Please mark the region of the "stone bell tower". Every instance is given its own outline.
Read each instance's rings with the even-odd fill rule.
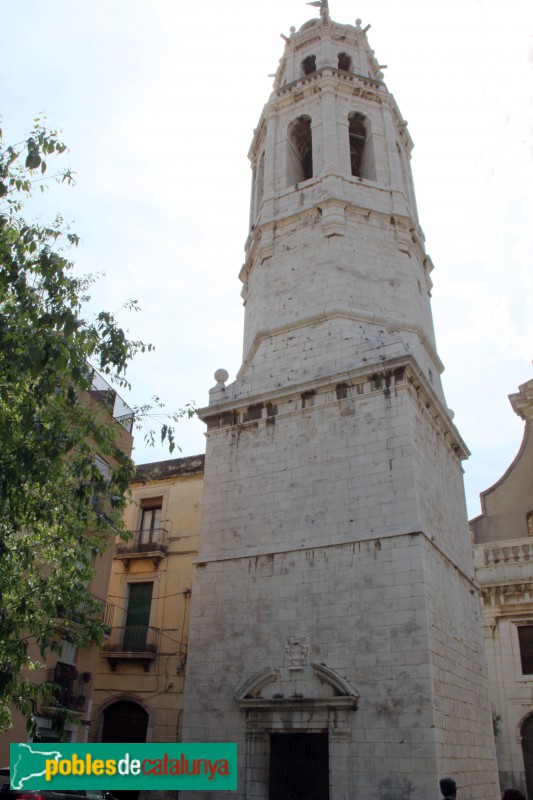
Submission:
[[[355,26],[333,22],[324,1],[321,15],[289,33],[272,92],[256,128],[250,151],[253,173],[250,227],[241,279],[245,313],[243,364],[234,383],[226,385],[227,372],[218,370],[209,405],[199,413],[208,429],[201,543],[194,576],[184,726],[188,741],[237,741],[239,745],[239,798],[323,800],[435,800],[441,776],[455,777],[463,799],[498,797],[490,706],[488,702],[477,587],[474,582],[461,465],[468,452],[451,419],[442,390],[430,308],[431,268],[418,218],[410,166],[411,137],[358,19]]]

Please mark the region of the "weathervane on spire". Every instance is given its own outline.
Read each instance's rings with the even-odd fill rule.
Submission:
[[[313,0],[312,2],[308,2],[305,4],[319,8],[323,17],[327,17],[329,15],[329,11],[328,0]]]

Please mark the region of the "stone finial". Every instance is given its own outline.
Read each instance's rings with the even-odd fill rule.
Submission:
[[[225,369],[221,368],[214,373],[214,377],[216,381],[216,385],[209,390],[209,395],[214,395],[219,392],[223,392],[225,389],[225,384],[229,377],[229,373]]]
[[[361,28],[362,22],[361,18],[357,18],[355,22],[356,24],[356,33],[361,33],[366,35],[367,31],[369,30],[371,26],[370,24],[366,25],[364,29]]]
[[[214,373],[214,377],[217,382],[216,388],[224,388],[225,384],[229,377],[229,374],[226,369],[220,368]]]

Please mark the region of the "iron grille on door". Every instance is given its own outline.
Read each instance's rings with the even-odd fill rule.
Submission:
[[[270,777],[269,800],[329,800],[329,768],[328,733],[270,733]]]

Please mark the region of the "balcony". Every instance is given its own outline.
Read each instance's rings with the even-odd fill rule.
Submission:
[[[157,570],[160,560],[166,556],[168,548],[168,531],[163,528],[150,530],[141,530],[131,531],[131,538],[127,541],[121,542],[117,544],[114,557],[124,560],[124,565],[127,572],[129,568],[130,559],[151,558]]]
[[[144,669],[148,671],[149,663],[156,659],[160,643],[160,629],[145,625],[135,626],[115,627],[111,629],[109,638],[104,643],[101,655],[109,661],[111,669],[115,670],[117,662],[121,660],[136,660],[142,662]]]
[[[104,635],[108,635],[113,618],[114,605],[91,593],[88,593],[86,601],[82,603],[72,612],[70,621],[75,624],[83,624],[88,618],[94,622],[98,622],[104,624]],[[57,617],[56,622],[60,628],[67,620],[66,610],[64,606],[58,605],[56,609]]]
[[[93,371],[92,385],[88,392],[90,396],[104,407],[109,413],[127,432],[131,434],[134,420],[134,412],[122,399],[107,381],[95,371]]]
[[[51,705],[43,704],[43,712],[52,714],[57,711],[58,706],[73,713],[81,715],[87,713],[88,705],[92,691],[92,677],[90,673],[86,672],[79,674],[75,667],[62,663],[58,663],[55,668],[50,670],[47,682],[52,685],[52,693],[55,703]]]

